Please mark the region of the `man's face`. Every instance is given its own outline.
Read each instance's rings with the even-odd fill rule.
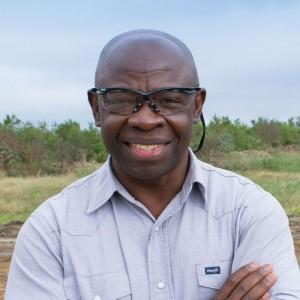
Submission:
[[[191,140],[193,121],[199,117],[204,99],[203,95],[195,94],[189,96],[190,103],[184,111],[172,115],[162,116],[150,109],[146,102],[139,111],[128,116],[124,116],[112,113],[98,106],[100,113],[101,132],[106,146],[111,155],[114,169],[116,173],[120,172],[136,179],[143,180],[156,180],[173,172],[177,169],[185,166],[188,159],[188,146]],[[135,89],[145,92],[167,87],[189,87],[195,84],[188,64],[184,65],[184,58],[176,52],[176,48],[172,53],[169,48],[164,49],[163,44],[151,42],[131,44],[120,51],[115,50],[110,59],[106,64],[97,83],[98,87],[118,87]]]

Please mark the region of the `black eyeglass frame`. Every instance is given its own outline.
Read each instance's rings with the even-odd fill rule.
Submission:
[[[133,93],[142,96],[142,101],[137,101],[136,106],[133,108],[132,113],[135,113],[139,111],[139,110],[143,105],[146,101],[149,101],[148,106],[156,113],[160,113],[160,109],[158,105],[153,101],[150,99],[151,95],[152,95],[158,92],[181,92],[185,93],[189,95],[195,94],[196,92],[203,91],[204,89],[198,86],[195,86],[191,87],[169,87],[161,88],[153,90],[150,92],[143,92],[139,90],[135,89],[125,88],[116,87],[110,88],[101,87],[103,88],[96,88],[96,87],[88,90],[88,93],[105,96],[108,92],[113,91],[120,91]]]
[[[156,89],[150,92],[143,92],[139,90],[135,89],[123,88],[118,87],[108,88],[92,88],[88,90],[88,92],[97,94],[98,95],[104,95],[111,91],[119,91],[132,92],[140,95],[144,98],[148,98],[153,94],[157,92],[162,92],[166,91],[166,92],[170,91],[177,92],[175,91],[183,92],[189,94],[193,94],[196,92],[204,90],[204,89],[198,86],[194,86],[196,87],[168,87],[164,88]]]
[[[139,111],[139,110],[143,105],[146,101],[149,101],[148,106],[156,113],[160,113],[160,109],[158,105],[153,101],[150,99],[151,95],[152,95],[158,92],[181,92],[185,93],[189,95],[195,94],[197,92],[204,90],[204,89],[198,86],[193,86],[195,87],[169,87],[161,88],[153,90],[150,92],[143,92],[139,90],[133,89],[116,87],[110,88],[96,88],[96,87],[89,90],[88,89],[88,93],[105,96],[108,92],[113,91],[120,91],[134,93],[139,95],[142,96],[142,101],[137,101],[136,106],[133,108],[132,113],[135,113]]]
[[[197,92],[205,91],[205,89],[198,86],[193,86],[195,87],[168,87],[164,88],[156,89],[150,92],[143,92],[139,90],[133,89],[115,87],[113,88],[97,88],[95,87],[88,90],[88,93],[99,95],[104,95],[111,91],[124,91],[136,93],[142,96],[142,101],[143,101],[142,105],[138,105],[138,103],[137,102],[137,106],[133,111],[133,113],[138,111],[140,107],[145,103],[143,102],[149,101],[149,97],[153,94],[160,91],[178,91],[186,93],[191,95]],[[205,138],[206,132],[206,126],[204,118],[203,113],[201,113],[200,118],[201,124],[202,122],[203,132],[199,142],[198,147],[192,152],[196,153],[200,151],[203,146]],[[157,108],[155,104],[154,105],[150,101],[149,105],[153,110],[153,111],[158,113]]]

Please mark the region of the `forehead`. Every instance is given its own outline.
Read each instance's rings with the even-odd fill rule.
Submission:
[[[183,86],[195,84],[193,73],[193,66],[190,58],[177,44],[163,38],[158,38],[140,37],[138,38],[129,38],[119,42],[112,46],[99,63],[96,75],[96,84],[104,86],[114,86],[138,84],[158,84],[158,82],[165,86]]]

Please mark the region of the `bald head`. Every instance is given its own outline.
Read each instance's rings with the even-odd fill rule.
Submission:
[[[173,36],[163,32],[152,30],[137,30],[124,33],[113,38],[104,48],[100,56],[96,72],[95,81],[95,86],[110,86],[114,85],[118,86],[118,81],[130,74],[131,78],[145,76],[160,76],[166,73],[169,77],[169,86],[178,86],[175,81],[179,79],[184,79],[183,85],[188,86],[193,86],[198,85],[198,76],[192,54],[185,44]],[[173,85],[171,80],[175,80]]]

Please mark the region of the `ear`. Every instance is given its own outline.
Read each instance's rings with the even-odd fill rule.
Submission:
[[[206,98],[206,91],[204,88],[200,88],[202,89],[197,93],[194,104],[193,117],[193,122],[196,123],[199,121],[201,113],[202,113],[202,109]]]
[[[101,109],[99,106],[98,96],[92,92],[90,91],[88,91],[88,98],[90,106],[91,106],[94,118],[95,124],[97,127],[101,127]]]

